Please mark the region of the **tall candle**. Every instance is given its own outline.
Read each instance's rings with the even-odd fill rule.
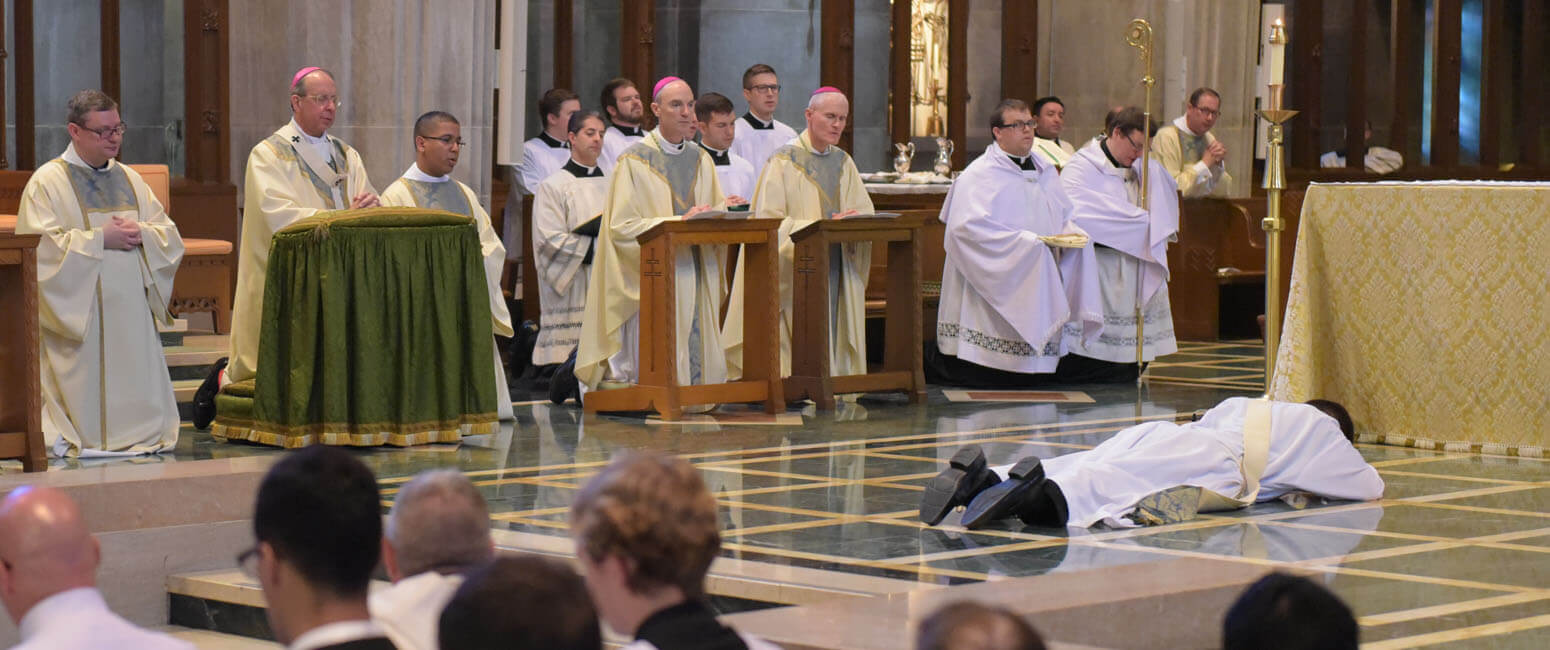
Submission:
[[[1286,31],[1279,17],[1273,24],[1271,28],[1269,43],[1269,54],[1267,62],[1269,67],[1269,84],[1275,85],[1284,84],[1284,65],[1285,47],[1287,42]]]

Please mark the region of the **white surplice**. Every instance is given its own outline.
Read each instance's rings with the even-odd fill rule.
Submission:
[[[236,294],[233,310],[227,378],[233,382],[254,378],[256,373],[265,284],[270,245],[275,232],[299,220],[327,210],[348,209],[354,196],[362,192],[375,193],[360,156],[354,149],[337,138],[327,135],[316,137],[306,134],[293,120],[254,146],[247,159]]]
[[[522,221],[519,217],[523,194],[536,194],[536,189],[541,182],[560,169],[570,157],[568,143],[554,139],[541,131],[539,135],[523,143],[523,160],[515,166],[513,178],[519,185],[519,190],[508,197],[502,236],[502,240],[511,261],[520,260],[519,252],[523,249],[526,233],[521,232]]]
[[[749,161],[730,150],[721,152],[702,145],[712,156],[718,178],[725,196],[737,196],[751,202],[758,178],[757,172]]]
[[[1141,178],[1140,160],[1128,168],[1117,167],[1102,147],[1100,139],[1095,139],[1076,152],[1061,173],[1061,182],[1073,207],[1072,221],[1091,237],[1096,246],[1098,282],[1103,298],[1104,328],[1095,340],[1083,340],[1083,332],[1071,326],[1064,330],[1069,353],[1116,363],[1136,362],[1135,313],[1138,300],[1143,304],[1143,359],[1148,361],[1177,351],[1166,284],[1168,277],[1167,244],[1176,239],[1179,220],[1178,196],[1172,179],[1157,161],[1151,161],[1149,211],[1138,207]]]
[[[429,176],[414,163],[401,176],[386,188],[380,198],[382,206],[417,207],[442,210],[465,215],[473,219],[477,227],[492,319],[492,330],[495,335],[509,337],[514,335],[511,317],[499,284],[506,254],[504,247],[494,232],[489,216],[479,203],[472,189],[448,176]],[[498,416],[499,420],[513,420],[514,415],[505,373],[496,344],[492,339]]]
[[[584,261],[594,244],[594,238],[571,231],[600,215],[605,207],[610,179],[606,176],[589,176],[596,167],[587,168],[572,160],[537,186],[533,209],[533,252],[537,274],[541,313],[539,335],[532,354],[533,365],[563,363],[579,342],[592,266]]]
[[[640,245],[635,238],[657,224],[681,218],[688,209],[701,204],[722,211],[726,204],[709,156],[694,142],[668,143],[657,129],[620,155],[617,166],[610,173],[610,185],[595,251],[575,369],[583,390],[596,390],[605,380],[633,384],[639,377]],[[721,267],[726,247],[688,246],[676,252],[673,274],[675,285],[677,376],[680,385],[723,383],[728,371],[717,325],[726,283]]]
[[[184,246],[177,229],[139,173],[110,159],[100,171],[86,165],[70,144],[61,156],[43,165],[31,176],[21,196],[16,233],[42,235],[37,250],[43,439],[56,456],[157,453],[175,447],[180,423],[175,397],[156,324],[172,322],[167,307]],[[104,227],[115,217],[138,223],[143,243],[128,251],[105,248]]]
[[[598,159],[598,165],[607,175],[612,175],[618,158],[630,147],[643,139],[647,132],[639,127],[623,127],[616,125],[611,125],[604,130],[601,152]]]
[[[1104,326],[1094,247],[1053,249],[1038,236],[1081,232],[1070,220],[1073,211],[1054,166],[1034,155],[1035,170],[1025,170],[994,142],[961,173],[948,192],[940,217],[945,224],[945,257],[936,335],[941,352],[982,366],[1020,373],[1052,373],[1065,351],[1062,329],[1070,321],[1091,340]]]
[[[403,579],[389,586],[373,589],[368,597],[368,608],[372,620],[382,627],[386,634],[400,650],[437,650],[440,646],[438,640],[440,614],[464,580],[464,576],[457,574],[444,575],[435,571],[427,571]]]
[[[1151,422],[1127,428],[1094,448],[1042,460],[1045,475],[1059,487],[1068,505],[1068,526],[1089,527],[1101,521],[1113,527],[1135,526],[1125,518],[1145,496],[1178,486],[1195,486],[1227,496],[1238,495],[1243,488],[1244,422],[1251,398],[1236,396],[1209,410],[1200,421],[1187,423]],[[1336,421],[1310,405],[1275,401],[1271,406],[1268,455],[1259,481],[1258,502],[1273,500],[1291,492],[1306,492],[1332,499],[1371,500],[1382,497],[1384,485],[1377,472],[1342,434]],[[1004,478],[1010,465],[991,468]]]
[[[758,179],[769,159],[774,153],[797,137],[795,129],[775,119],[765,122],[749,113],[745,113],[742,117],[734,122],[734,139],[729,150],[749,162],[754,169],[754,179]],[[750,198],[748,194],[743,197]]]

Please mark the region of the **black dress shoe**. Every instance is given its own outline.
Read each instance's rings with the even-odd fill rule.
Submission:
[[[219,391],[219,376],[223,369],[227,366],[228,358],[222,357],[213,364],[207,376],[196,391],[192,404],[192,421],[196,430],[202,431],[207,430],[216,415],[215,397]]]
[[[576,350],[573,349],[565,362],[559,365],[555,370],[548,389],[548,397],[553,404],[562,404],[572,397],[580,398],[579,387],[574,372],[576,360]]]
[[[960,448],[950,460],[949,466],[928,483],[920,505],[919,520],[928,525],[936,525],[955,508],[966,504],[978,494],[1000,482],[999,477],[988,469],[982,449],[976,445]]]
[[[1031,492],[1045,480],[1041,460],[1035,457],[1026,457],[1016,464],[1008,471],[1008,479],[979,493],[968,505],[963,517],[963,525],[970,529],[980,528],[993,521],[1012,516],[1019,512]]]

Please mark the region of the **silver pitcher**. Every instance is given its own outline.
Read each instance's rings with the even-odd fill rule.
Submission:
[[[901,175],[908,173],[912,164],[912,159],[915,152],[915,145],[912,141],[905,143],[896,143],[893,145],[896,151],[893,161],[894,170]]]
[[[938,175],[947,176],[952,172],[952,163],[951,156],[954,150],[954,142],[948,138],[938,136],[935,141],[938,147],[937,155],[934,162],[933,169]]]

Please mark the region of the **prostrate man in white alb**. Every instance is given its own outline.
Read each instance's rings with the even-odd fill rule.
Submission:
[[[590,391],[607,382],[634,383],[639,377],[640,247],[635,238],[661,222],[690,218],[709,210],[724,210],[726,204],[709,155],[691,140],[695,129],[694,94],[688,83],[670,75],[654,85],[652,107],[660,126],[621,155],[615,167],[600,227],[573,377]],[[721,266],[722,250],[697,246],[678,252],[674,270],[676,322],[677,376],[683,385],[723,383],[727,376],[726,363],[717,326],[725,282]],[[552,385],[572,385],[566,364],[557,369]],[[551,390],[551,399],[564,400],[568,395]]]
[[[989,117],[994,142],[959,175],[949,192],[940,216],[945,225],[945,260],[935,342],[943,356],[930,366],[944,384],[998,386],[1038,383],[1040,378],[1025,375],[1054,372],[1065,349],[1062,331],[1068,322],[1075,322],[1089,340],[1104,327],[1094,248],[1090,243],[1079,248],[1054,248],[1040,237],[1083,233],[1069,221],[1073,212],[1054,165],[1032,154],[1034,118],[1022,100],[1002,100]]]
[[[1068,325],[1065,331],[1068,352],[1057,369],[1058,381],[1074,383],[1133,381],[1141,370],[1136,363],[1136,305],[1143,304],[1142,361],[1148,361],[1177,350],[1166,283],[1168,276],[1166,248],[1178,231],[1178,201],[1172,179],[1157,161],[1150,161],[1149,210],[1138,207],[1142,180],[1139,160],[1147,126],[1141,110],[1131,107],[1112,112],[1106,120],[1106,137],[1094,139],[1075,154],[1060,175],[1062,184],[1073,207],[1072,221],[1090,236],[1095,246],[1098,281],[1102,296],[1104,328],[1094,340],[1081,329]]]
[[[471,188],[450,176],[458,161],[464,142],[461,137],[460,124],[452,114],[440,111],[432,111],[419,116],[414,127],[416,161],[382,193],[382,205],[435,209],[470,216],[478,230],[490,304],[493,334],[510,338],[514,333],[510,316],[499,282],[507,252],[494,232],[490,219]],[[514,417],[505,373],[497,350],[495,356],[494,375],[499,420],[510,420]]]
[[[1174,179],[1180,194],[1186,198],[1211,196],[1224,197],[1232,191],[1232,179],[1225,169],[1227,149],[1210,131],[1220,116],[1220,96],[1214,89],[1201,87],[1191,93],[1185,114],[1157,131],[1152,143],[1152,155],[1160,161]]]
[[[645,109],[639,89],[630,79],[616,78],[609,81],[601,90],[600,103],[610,124],[604,134],[599,165],[606,174],[611,174],[618,158],[624,151],[644,138],[646,134],[643,124],[645,119]]]
[[[701,95],[695,104],[698,128],[701,138],[700,143],[714,161],[716,172],[729,207],[748,204],[753,194],[757,177],[753,164],[729,149],[735,144],[735,125],[736,120],[731,101],[726,96],[712,92]]]
[[[795,130],[775,118],[774,113],[779,103],[781,85],[775,70],[767,64],[759,63],[750,67],[742,76],[743,95],[748,105],[748,110],[736,124],[736,132],[731,151],[749,161],[753,167],[757,178],[772,155],[797,137]]]
[[[139,628],[112,612],[96,586],[96,574],[101,558],[100,544],[88,529],[78,506],[64,493],[49,487],[23,486],[10,492],[0,506],[0,600],[20,631],[20,642],[12,650],[81,650],[103,648],[118,650],[192,650],[192,645],[177,639]]]
[[[1063,168],[1075,152],[1072,144],[1062,138],[1065,109],[1061,100],[1053,95],[1036,100],[1033,105],[1032,114],[1035,122],[1034,131],[1035,138],[1032,150],[1040,157],[1054,166],[1057,171]]]
[[[820,219],[834,219],[875,212],[851,156],[837,147],[849,115],[849,101],[838,89],[825,86],[814,92],[805,113],[808,128],[792,143],[779,149],[771,158],[760,178],[752,208],[758,218],[782,219],[779,234],[780,359],[782,377],[791,375],[791,345],[795,246],[791,234]],[[829,309],[830,368],[835,376],[866,373],[865,322],[865,292],[870,270],[870,243],[845,243],[830,248]],[[741,376],[744,335],[743,306],[746,299],[743,272],[737,272],[722,335],[732,376]]]
[[[275,232],[297,221],[323,211],[373,207],[380,205],[359,153],[339,139],[325,133],[334,121],[341,102],[333,75],[328,70],[309,66],[297,72],[291,81],[289,101],[294,119],[254,146],[247,161],[244,189],[245,195],[229,359],[225,377],[231,383],[256,377],[266,272],[271,241]]]
[[[167,306],[184,248],[178,230],[140,175],[115,161],[125,131],[115,101],[97,90],[83,90],[68,101],[67,128],[72,142],[59,157],[43,165],[32,175],[22,193],[16,233],[41,235],[37,255],[38,309],[41,348],[42,428],[45,444],[58,456],[155,453],[171,449],[178,439],[180,418],[156,323],[172,324]],[[0,399],[21,400],[21,395],[11,394]]]
[[[533,211],[533,249],[541,309],[540,329],[531,360],[537,376],[552,375],[554,368],[573,354],[579,343],[594,255],[596,236],[575,231],[603,213],[610,182],[598,164],[605,125],[599,112],[588,110],[573,114],[567,130],[571,157],[561,169],[538,185]]]
[[[1335,402],[1316,400],[1303,404],[1237,397],[1228,399],[1192,423],[1150,422],[1125,429],[1094,448],[1043,460],[1030,456],[1011,466],[988,467],[979,446],[961,448],[947,467],[928,483],[918,517],[927,524],[936,525],[957,505],[967,505],[962,524],[971,530],[1002,518],[1019,517],[1026,525],[1089,527],[1101,522],[1115,528],[1190,520],[1196,513],[1235,509],[1302,491],[1333,499],[1370,500],[1381,498],[1385,483],[1353,446],[1354,426],[1345,409]]]
[[[367,602],[372,617],[401,650],[436,650],[440,612],[462,583],[465,575],[494,559],[494,545],[490,533],[488,508],[481,493],[460,471],[445,469],[422,472],[398,491],[386,522],[381,547],[383,565],[393,586],[373,592]]]

